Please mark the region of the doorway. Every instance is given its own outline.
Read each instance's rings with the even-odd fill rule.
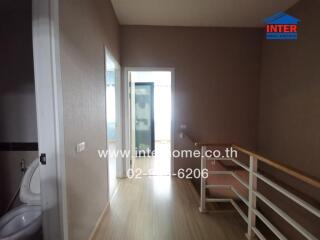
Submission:
[[[129,128],[131,156],[129,164],[129,169],[137,175],[170,175],[172,169],[171,150],[173,145],[172,132],[172,108],[173,70],[163,69],[131,69],[127,71],[128,81],[128,86],[130,90],[129,98]]]
[[[120,111],[120,102],[121,98],[120,93],[120,68],[117,62],[109,52],[110,51],[106,50],[106,105],[107,137],[106,135],[108,152],[109,152],[107,162],[108,160],[108,185],[109,199],[111,199],[116,190],[117,182],[117,177],[121,177],[120,168],[122,168],[121,163],[121,158],[115,153],[121,149],[121,129],[120,118],[121,120]]]

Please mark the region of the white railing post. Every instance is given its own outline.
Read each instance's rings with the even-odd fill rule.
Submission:
[[[203,176],[203,171],[206,167],[206,160],[207,162],[206,156],[206,152],[207,150],[205,146],[202,146],[201,149],[201,178],[200,197],[200,206],[199,208],[200,212],[206,212],[206,180]]]
[[[254,233],[253,229],[256,225],[256,216],[254,212],[256,208],[256,197],[254,193],[257,189],[257,177],[253,174],[257,172],[257,166],[258,162],[256,158],[250,155],[249,178],[249,197],[248,216],[248,228],[247,237],[249,240],[253,239],[255,234]]]

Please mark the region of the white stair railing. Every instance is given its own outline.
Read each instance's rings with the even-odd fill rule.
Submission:
[[[305,239],[312,240],[318,240],[318,238],[311,233],[303,226],[296,221],[260,192],[257,190],[257,182],[259,179],[294,202],[318,218],[320,218],[320,210],[276,183],[265,176],[258,172],[258,163],[260,161],[297,179],[317,189],[320,189],[320,180],[309,177],[299,172],[274,161],[265,158],[235,145],[232,145],[233,148],[249,156],[250,158],[248,166],[233,158],[210,158],[206,157],[207,146],[214,147],[215,144],[197,144],[197,146],[201,146],[201,172],[205,169],[207,169],[207,161],[230,161],[248,172],[249,178],[248,183],[242,179],[233,171],[208,171],[208,175],[230,175],[248,190],[248,197],[243,196],[231,185],[211,184],[213,183],[207,184],[207,179],[202,176],[201,180],[200,199],[200,205],[199,210],[203,213],[207,212],[206,203],[211,202],[230,202],[247,224],[248,226],[246,235],[249,240],[253,239],[256,237],[261,240],[265,240],[266,239],[256,226],[256,218],[258,218],[281,240],[286,240],[287,239],[257,208],[257,198],[277,213],[282,218],[302,235]],[[232,198],[210,198],[205,195],[208,188],[218,188],[227,189],[234,193],[248,208],[248,212],[246,214]]]
[[[200,190],[200,206],[199,208],[200,212],[205,212],[206,210],[206,199],[207,201],[206,194],[206,177],[205,179],[202,175],[201,179]],[[204,169],[207,169],[206,164],[207,160],[206,159],[205,153],[207,149],[206,150],[206,146],[202,146],[201,149],[201,173],[203,173]]]

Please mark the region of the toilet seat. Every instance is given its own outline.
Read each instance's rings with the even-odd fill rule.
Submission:
[[[21,202],[22,202],[29,205],[40,205],[41,203],[40,188],[40,179],[39,168],[39,164],[38,160],[34,160],[30,165],[27,170],[23,178],[20,190],[20,198]]]

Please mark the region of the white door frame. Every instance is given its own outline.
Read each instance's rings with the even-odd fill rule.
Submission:
[[[174,103],[175,85],[175,68],[149,67],[124,67],[124,104],[124,131],[125,129],[124,136],[124,142],[125,150],[131,150],[131,144],[130,121],[130,117],[129,88],[129,78],[128,73],[132,71],[145,71],[143,72],[152,71],[171,71],[171,153],[174,149],[174,121],[175,117],[174,112],[175,101]],[[124,170],[126,174],[130,168],[130,155],[126,159],[125,169]],[[174,159],[171,154],[171,174],[175,173],[174,172]]]
[[[121,91],[122,86],[121,85],[121,67],[120,65],[109,50],[107,46],[105,46],[105,66],[107,66],[107,56],[114,62],[116,71],[116,89],[115,87],[116,95],[116,128],[118,139],[119,137],[117,144],[117,150],[121,150],[123,147],[122,119],[122,115],[121,106],[122,106]],[[121,157],[119,153],[116,164],[116,174],[117,178],[121,178],[125,177],[125,175],[123,171],[124,165],[123,159]],[[107,100],[107,96],[106,94],[106,98]],[[108,149],[108,145],[107,143],[107,147]],[[106,77],[105,80],[106,82]],[[107,95],[107,90],[106,93]]]
[[[32,0],[33,8],[32,18],[33,38],[33,48],[36,102],[39,153],[45,153],[47,161],[46,165],[40,165],[42,203],[43,217],[43,232],[45,240],[68,240],[67,205],[65,171],[64,140],[63,117],[62,87],[60,65],[59,28],[59,8],[57,0]]]

